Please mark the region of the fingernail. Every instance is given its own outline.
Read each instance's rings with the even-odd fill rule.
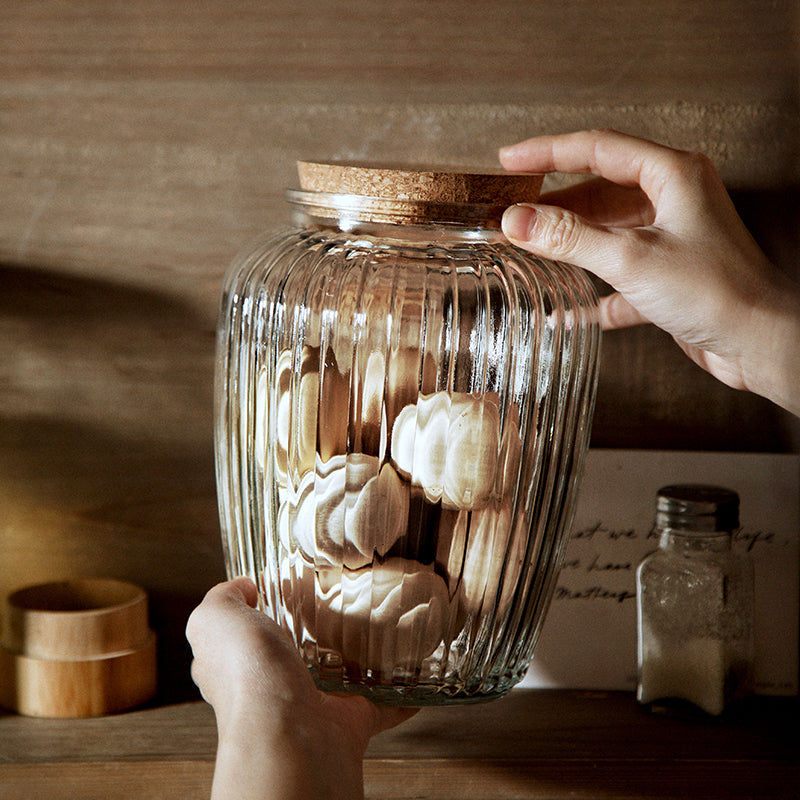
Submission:
[[[525,152],[527,143],[526,141],[521,141],[499,147],[499,153],[501,157],[514,156]]]
[[[513,155],[516,148],[516,144],[509,145],[503,146],[499,148],[499,156],[501,160],[506,156]]]
[[[519,241],[528,241],[531,235],[532,229],[535,223],[536,215],[535,209],[527,205],[514,205],[505,210],[502,220],[502,229],[507,238]]]

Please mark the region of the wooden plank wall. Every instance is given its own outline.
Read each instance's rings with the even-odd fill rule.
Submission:
[[[399,158],[494,166],[497,146],[537,133],[606,125],[708,153],[715,160],[758,239],[780,266],[798,274],[798,9],[794,0],[663,0],[659,2],[416,0],[296,0],[292,4],[273,0],[31,0],[0,5],[0,593],[26,582],[89,574],[110,574],[139,582],[149,590],[161,643],[163,697],[188,693],[188,653],[181,634],[187,613],[223,571],[214,498],[211,404],[215,318],[219,283],[233,255],[260,231],[287,221],[282,196],[297,157]],[[594,436],[595,446],[783,451],[798,449],[797,425],[768,404],[718,385],[686,361],[670,340],[650,328],[607,335]]]

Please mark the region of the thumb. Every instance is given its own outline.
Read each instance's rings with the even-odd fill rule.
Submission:
[[[507,209],[503,215],[502,228],[505,235],[512,243],[539,256],[553,260],[565,261],[588,270],[608,281],[619,264],[620,248],[625,237],[625,230],[615,230],[595,225],[571,211],[557,206],[518,204]]]
[[[601,299],[599,307],[601,325],[606,330],[642,324],[649,321],[667,328],[667,322],[673,315],[670,309],[670,299],[685,295],[685,283],[674,270],[665,270],[659,265],[676,263],[661,232],[651,228],[619,228],[596,225],[571,211],[558,206],[519,204],[506,209],[502,221],[503,231],[510,242],[540,257],[567,262],[592,273],[614,288],[616,292]]]

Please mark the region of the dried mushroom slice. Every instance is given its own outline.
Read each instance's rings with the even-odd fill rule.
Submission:
[[[316,472],[307,473],[303,478],[297,492],[284,503],[281,509],[279,527],[286,550],[300,548],[313,563],[345,566],[353,570],[371,564],[376,554],[383,557],[406,531],[409,511],[409,488],[398,476],[390,464],[381,465],[378,458],[362,454],[335,457],[325,464],[320,463]]]
[[[499,457],[500,439],[499,406],[490,398],[477,398],[469,394],[440,392],[420,397],[416,404],[407,406],[400,412],[393,426],[391,454],[398,471],[415,485],[422,487],[429,502],[441,502],[444,507],[471,510],[487,505],[493,493]]]

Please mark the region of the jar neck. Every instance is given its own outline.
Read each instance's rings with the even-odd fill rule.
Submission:
[[[480,241],[505,241],[499,224],[505,207],[462,203],[426,203],[418,201],[391,200],[353,195],[340,195],[290,190],[285,195],[291,207],[291,221],[296,227],[326,229],[354,235],[408,241],[428,241],[440,239],[469,242]]]
[[[660,536],[659,549],[682,553],[687,555],[701,553],[713,553],[730,551],[732,547],[732,531],[694,531],[668,528],[658,530]]]

